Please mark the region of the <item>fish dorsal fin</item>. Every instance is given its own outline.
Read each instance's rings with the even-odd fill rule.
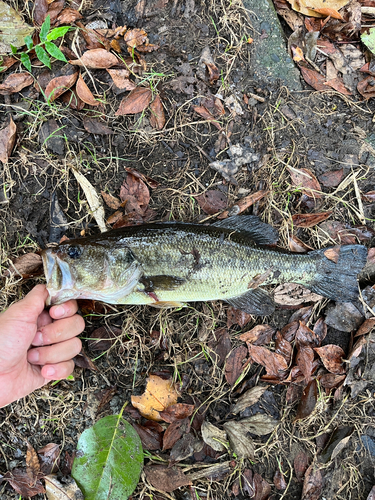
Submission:
[[[275,309],[275,305],[271,297],[263,290],[259,288],[251,289],[242,295],[232,298],[226,300],[229,304],[249,314],[267,316],[273,313]]]
[[[253,240],[257,245],[274,245],[277,243],[279,236],[277,231],[270,225],[261,221],[256,215],[248,215],[246,216],[235,216],[222,220],[218,221],[213,224],[214,227],[224,228],[238,232]]]

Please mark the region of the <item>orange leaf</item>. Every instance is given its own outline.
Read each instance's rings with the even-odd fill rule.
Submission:
[[[338,262],[341,245],[337,245],[336,246],[326,249],[324,252],[325,257],[330,260],[336,263]]]
[[[88,50],[77,60],[70,60],[69,63],[73,65],[82,66],[87,68],[96,69],[106,69],[118,64],[120,62],[116,56],[110,52],[106,50],[101,48],[96,49]]]
[[[11,117],[10,118],[9,125],[0,131],[0,160],[3,164],[8,162],[8,160],[12,152],[16,139],[16,126],[13,121]]]
[[[150,108],[151,114],[150,119],[150,123],[152,127],[158,130],[160,130],[164,127],[165,123],[165,115],[163,106],[159,95],[157,95],[152,103],[151,102]]]
[[[54,78],[49,82],[45,90],[45,95],[48,101],[52,102],[55,100],[73,86],[77,79],[79,73],[75,72],[74,73]]]
[[[130,94],[121,101],[119,108],[115,114],[117,116],[140,113],[146,109],[150,103],[152,98],[152,93],[150,89],[146,87],[138,87],[129,93]]]
[[[292,216],[293,224],[299,227],[312,227],[327,219],[332,213],[330,210],[329,212],[325,212],[317,214],[312,213],[308,214],[296,214]]]
[[[143,44],[147,39],[147,33],[142,29],[134,29],[129,31],[125,34],[124,39],[128,46],[133,48],[138,47],[138,46]]]
[[[346,356],[342,348],[333,344],[329,344],[321,347],[315,348],[313,349],[317,352],[323,363],[325,367],[329,372],[339,375],[345,374],[345,370],[342,363],[342,359]]]
[[[344,19],[340,13],[336,10],[332,8],[319,8],[309,7],[310,10],[312,10],[317,13],[321,14],[325,17],[331,16],[329,17],[343,21],[344,21]]]
[[[237,215],[241,213],[268,194],[269,191],[265,190],[261,190],[250,194],[236,202],[230,209],[223,212],[218,216],[218,219],[223,219],[228,218],[229,214],[233,215]]]
[[[21,91],[24,88],[30,85],[34,82],[33,76],[26,72],[21,73],[15,73],[8,76],[0,86],[0,95],[7,95]]]
[[[211,113],[203,106],[196,106],[192,108],[194,109],[194,111],[200,115],[200,116],[209,121],[220,131],[222,130],[222,128],[220,124],[216,121]]]
[[[176,404],[179,395],[173,383],[170,379],[166,380],[155,375],[150,375],[148,379],[145,391],[142,396],[131,396],[131,401],[133,406],[138,409],[142,416],[151,420],[162,421],[159,412],[164,410],[170,406]]]
[[[308,84],[316,90],[321,91],[327,91],[327,87],[325,85],[325,78],[316,71],[310,69],[300,65],[300,69],[303,77],[306,83]]]
[[[79,98],[85,103],[92,106],[96,106],[99,105],[99,101],[96,100],[87,85],[84,81],[82,76],[80,73],[76,85],[76,91]]]
[[[332,79],[325,82],[325,85],[330,87],[344,95],[352,95],[352,91],[351,93],[345,86],[343,82],[339,77]]]

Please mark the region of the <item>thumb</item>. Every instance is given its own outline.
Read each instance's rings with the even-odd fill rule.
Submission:
[[[25,298],[18,302],[11,305],[7,311],[5,311],[6,319],[10,321],[16,320],[34,324],[36,325],[37,319],[44,309],[47,297],[48,297],[48,292],[45,285],[40,284],[36,286],[27,294]]]

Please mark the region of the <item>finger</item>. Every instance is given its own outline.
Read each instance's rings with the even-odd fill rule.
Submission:
[[[82,333],[85,327],[85,323],[82,317],[76,314],[74,316],[56,321],[42,327],[38,329],[38,331],[34,338],[32,345],[39,346],[54,344],[70,339]]]
[[[10,306],[8,310],[3,313],[7,315],[7,319],[12,320],[16,319],[17,320],[22,319],[26,323],[36,324],[38,318],[44,309],[46,300],[48,295],[45,285],[37,285],[27,294],[25,298]]]
[[[78,310],[77,300],[70,300],[62,304],[51,307],[49,312],[50,316],[54,319],[59,319],[69,317],[75,315]]]
[[[72,360],[54,364],[50,364],[46,365],[41,368],[41,374],[45,379],[50,380],[55,380],[66,379],[74,370],[74,362]]]
[[[77,355],[81,351],[82,345],[81,340],[75,337],[63,342],[49,346],[30,349],[27,356],[29,363],[37,365],[54,364],[70,360]]]
[[[37,327],[38,329],[52,322],[52,319],[48,311],[46,310],[44,310],[39,316],[37,322]]]

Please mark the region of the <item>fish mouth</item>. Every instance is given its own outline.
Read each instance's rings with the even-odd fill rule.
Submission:
[[[75,289],[74,285],[74,281],[68,264],[58,257],[58,256],[53,249],[47,249],[42,252],[42,259],[44,271],[47,283],[46,287],[49,295],[46,301],[46,306],[60,304],[70,299],[75,299],[80,296],[80,292]]]

